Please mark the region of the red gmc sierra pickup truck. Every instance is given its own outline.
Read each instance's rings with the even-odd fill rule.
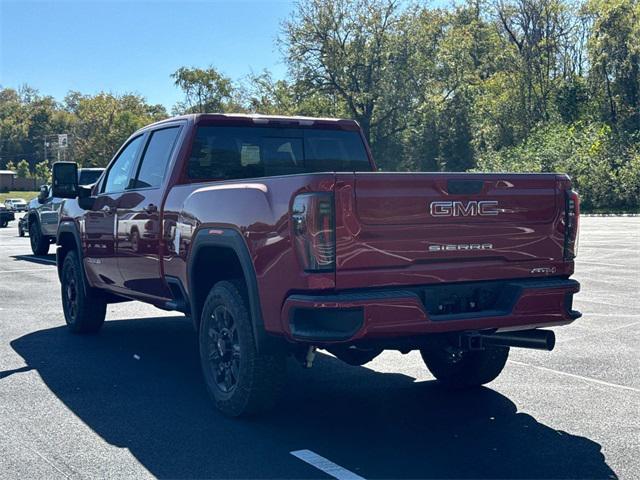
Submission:
[[[218,408],[231,417],[249,414],[272,406],[284,381],[286,358],[290,354],[310,367],[317,347],[324,349],[349,364],[362,365],[386,349],[419,350],[428,369],[442,384],[456,388],[473,387],[492,381],[503,369],[511,346],[552,350],[555,340],[553,332],[538,327],[566,325],[580,316],[571,303],[580,286],[572,276],[577,243],[579,203],[568,176],[560,174],[379,173],[357,122],[346,120],[246,115],[201,114],[171,118],[138,130],[122,146],[94,187],[78,186],[75,162],[57,162],[53,168],[53,195],[68,199],[62,208],[57,235],[57,260],[65,319],[72,332],[95,332],[103,325],[107,303],[138,299],[164,309],[185,312],[198,331],[201,363],[207,389]]]

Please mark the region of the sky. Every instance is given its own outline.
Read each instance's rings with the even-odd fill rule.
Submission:
[[[101,90],[116,93],[132,92],[143,95],[149,103],[166,105],[168,111],[182,97],[169,75],[182,66],[206,67],[210,65],[235,80],[267,68],[278,78],[286,76],[286,68],[275,42],[280,30],[280,22],[289,16],[293,8],[293,1],[286,0],[132,1],[121,0],[103,1],[83,0],[61,1],[0,0],[0,86],[14,88],[27,84],[60,101],[70,89],[93,95]]]

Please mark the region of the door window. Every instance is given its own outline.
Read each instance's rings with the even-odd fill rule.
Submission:
[[[107,175],[102,192],[105,193],[115,193],[124,191],[129,182],[133,164],[136,158],[142,142],[142,135],[132,140],[119,155],[112,164]]]
[[[129,188],[141,188],[158,187],[161,185],[179,130],[179,126],[153,131],[142,158],[135,181],[130,184]]]

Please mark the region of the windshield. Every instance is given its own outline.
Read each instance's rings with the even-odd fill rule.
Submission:
[[[102,169],[93,170],[89,170],[81,169],[79,172],[79,179],[78,181],[79,185],[88,185],[96,183],[102,173]]]
[[[332,171],[368,171],[372,170],[363,142],[358,132],[337,130],[271,127],[245,127],[201,126],[197,131],[188,165],[188,177],[194,179],[233,179]]]

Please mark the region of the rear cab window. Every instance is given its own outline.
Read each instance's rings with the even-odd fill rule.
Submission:
[[[187,168],[187,178],[196,180],[219,179],[236,179],[335,171],[343,172],[358,171],[373,171],[363,142],[359,132],[313,128],[298,128],[237,126],[198,126]]]

